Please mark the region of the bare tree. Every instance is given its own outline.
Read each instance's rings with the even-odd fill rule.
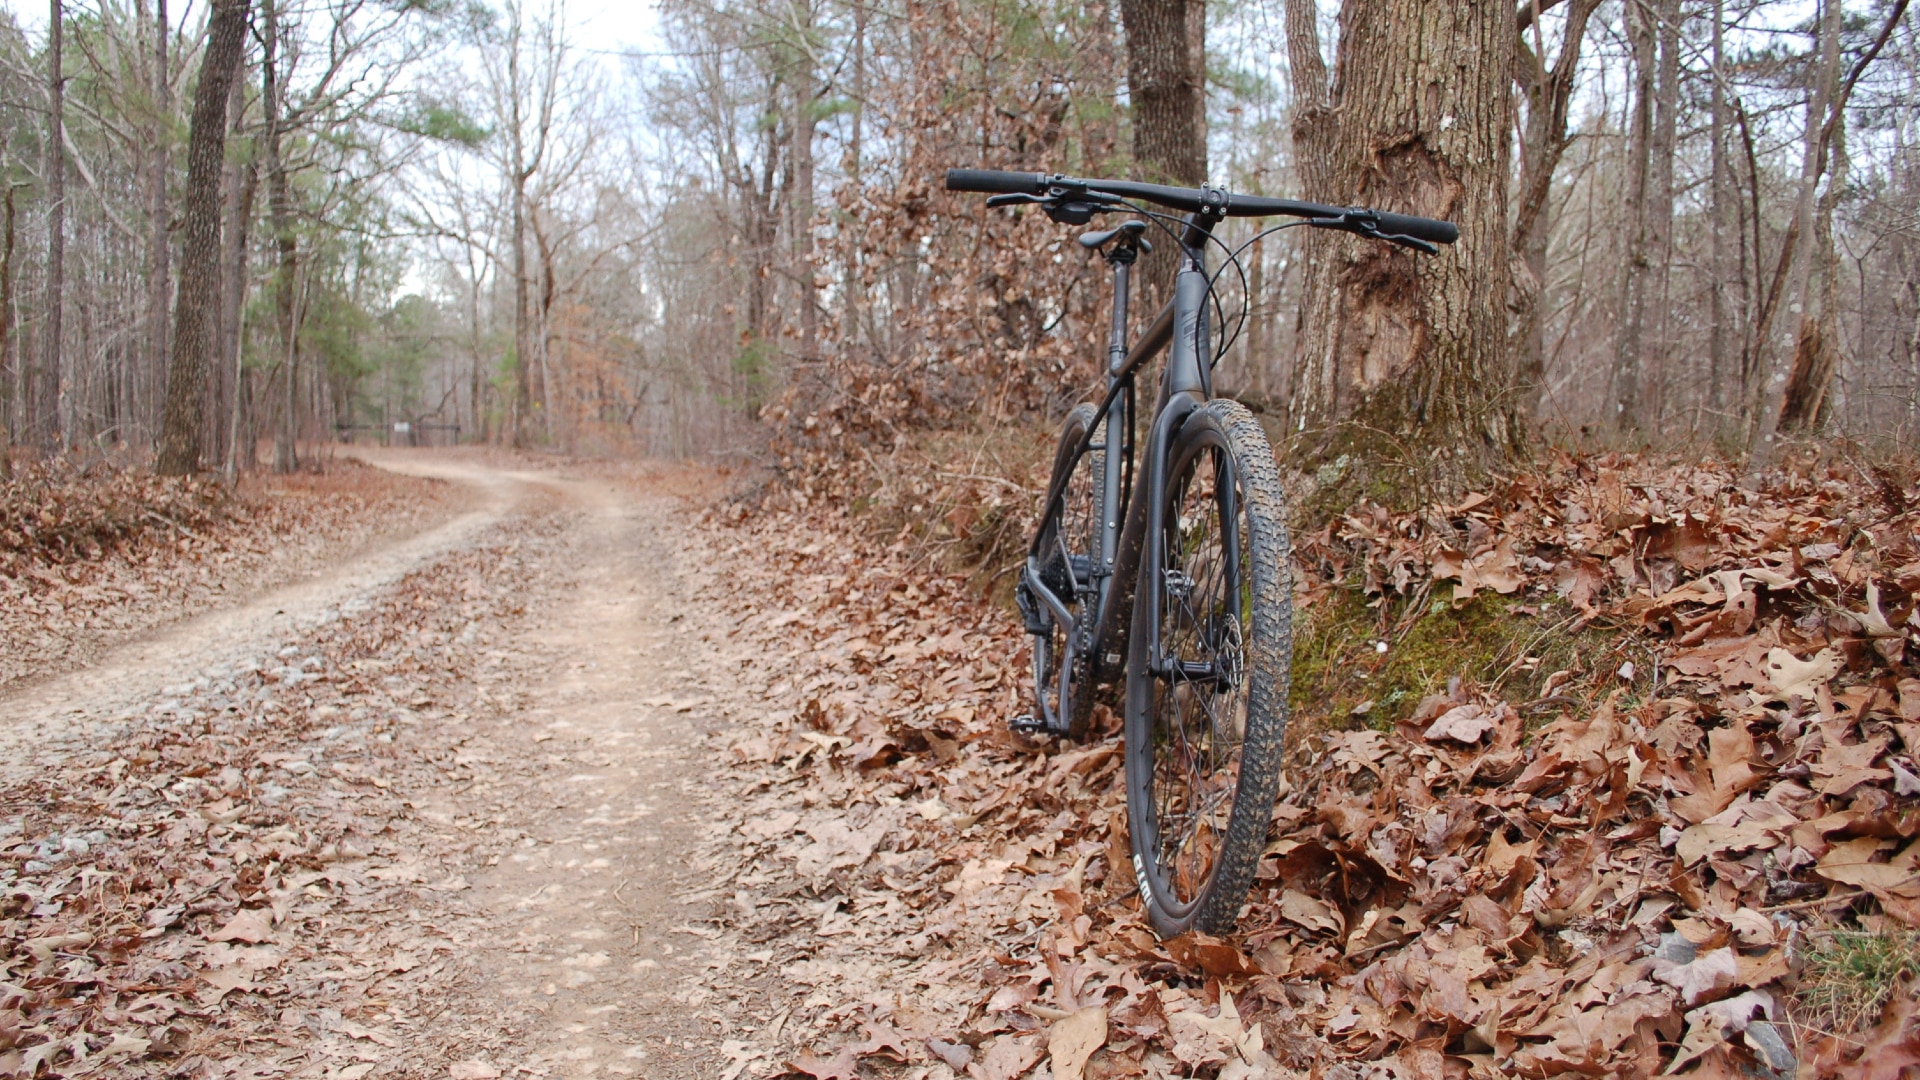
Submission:
[[[189,136],[187,181],[183,198],[183,244],[172,354],[168,373],[166,406],[156,467],[161,473],[186,474],[197,470],[202,440],[204,387],[218,347],[215,338],[220,297],[220,173],[226,133],[226,113],[231,82],[237,75],[247,22],[248,0],[214,0],[209,23],[208,45],[202,61]]]

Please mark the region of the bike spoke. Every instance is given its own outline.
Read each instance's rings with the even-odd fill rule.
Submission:
[[[1199,454],[1171,488],[1170,499],[1176,511],[1163,542],[1164,563],[1161,575],[1161,635],[1164,675],[1156,680],[1152,793],[1156,828],[1155,846],[1175,897],[1184,903],[1196,896],[1210,878],[1234,802],[1245,728],[1244,624],[1250,610],[1241,576],[1236,515],[1240,507],[1232,467],[1217,450]]]

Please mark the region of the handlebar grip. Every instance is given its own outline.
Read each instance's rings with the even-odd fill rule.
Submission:
[[[1046,174],[976,169],[950,169],[946,174],[946,189],[950,191],[975,192],[997,194],[1039,194],[1044,190]]]
[[[1374,218],[1378,231],[1384,234],[1402,235],[1439,244],[1451,244],[1457,241],[1459,234],[1458,226],[1450,222],[1414,216],[1375,211]]]

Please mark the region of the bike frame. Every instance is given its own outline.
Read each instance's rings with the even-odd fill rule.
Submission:
[[[1205,308],[1208,292],[1205,247],[1222,216],[1204,211],[1189,216],[1182,237],[1182,266],[1175,279],[1174,295],[1131,348],[1127,343],[1131,259],[1113,259],[1114,292],[1106,377],[1107,391],[1096,413],[1106,424],[1090,428],[1073,458],[1095,449],[1105,449],[1102,485],[1104,520],[1097,523],[1096,556],[1090,572],[1096,599],[1089,641],[1081,642],[1068,604],[1042,580],[1040,538],[1036,536],[1023,569],[1023,583],[1064,629],[1066,645],[1057,665],[1062,699],[1066,701],[1077,649],[1090,649],[1096,673],[1107,676],[1124,667],[1140,566],[1159,565],[1164,539],[1148,527],[1150,509],[1165,502],[1169,449],[1188,417],[1212,397],[1209,334]],[[1144,447],[1145,469],[1134,469],[1133,412],[1137,374],[1163,349],[1169,350]],[[1149,659],[1154,674],[1162,674],[1157,594],[1148,596]],[[1068,472],[1054,477],[1044,510],[1049,515],[1064,496]],[[1113,433],[1122,432],[1123,441],[1115,453]],[[1095,432],[1102,430],[1106,443],[1094,445]],[[1237,564],[1237,552],[1229,546],[1229,562]]]

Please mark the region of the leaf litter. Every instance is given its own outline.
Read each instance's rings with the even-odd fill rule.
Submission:
[[[710,918],[680,930],[708,944],[713,992],[687,995],[689,1008],[737,1007],[721,1075],[990,1077],[1620,1075],[1897,1075],[1920,1061],[1910,987],[1867,1030],[1817,1030],[1795,1018],[1807,953],[1825,935],[1912,927],[1920,895],[1914,778],[1920,694],[1909,651],[1920,565],[1909,504],[1837,475],[1802,475],[1755,499],[1721,472],[1606,460],[1565,463],[1453,506],[1400,516],[1364,506],[1298,544],[1297,603],[1308,612],[1335,588],[1361,588],[1385,611],[1470,586],[1547,615],[1553,604],[1643,650],[1642,670],[1617,676],[1610,661],[1554,681],[1543,701],[1508,701],[1466,672],[1417,704],[1376,709],[1361,730],[1303,717],[1254,894],[1233,937],[1155,940],[1130,893],[1116,739],[1063,747],[1010,736],[1004,720],[1025,707],[1025,649],[1014,620],[961,577],[927,572],[907,536],[878,543],[829,513],[717,508],[685,548],[709,602],[688,627],[728,659],[736,687],[693,709],[725,712],[707,731],[718,838],[699,861]],[[1,862],[0,1072],[221,1073],[222,1047],[270,1047],[284,1073],[360,1077],[410,1060],[485,1078],[512,1036],[473,1016],[463,1041],[417,1052],[409,1037],[463,976],[457,852],[421,841],[419,815],[396,792],[491,767],[458,761],[456,728],[525,703],[485,699],[484,660],[463,629],[513,615],[512,560],[495,547],[412,577],[379,612],[337,624],[290,654],[182,695],[133,720],[141,748],[6,792]],[[351,626],[380,640],[357,653]]]
[[[1382,613],[1497,593],[1518,618],[1605,634],[1645,660],[1555,672],[1540,700],[1504,701],[1488,672],[1435,672],[1443,688],[1352,730],[1348,717],[1299,717],[1266,854],[1236,934],[1157,941],[1140,916],[1127,863],[1117,724],[1090,745],[1036,744],[1007,733],[1006,718],[1026,709],[1026,649],[1016,621],[960,577],[926,572],[905,530],[888,544],[819,509],[718,507],[694,555],[726,570],[708,582],[747,686],[765,687],[760,717],[714,737],[735,787],[733,857],[715,886],[717,926],[769,948],[798,1000],[779,1036],[738,1049],[748,1075],[905,1075],[977,1077],[1630,1075],[1833,1075],[1920,1059],[1920,1032],[1904,1003],[1872,1031],[1829,1031],[1800,1023],[1796,1003],[1810,946],[1838,929],[1892,933],[1920,922],[1920,683],[1911,652],[1920,575],[1915,494],[1831,469],[1802,470],[1756,496],[1724,469],[1610,458],[1559,461],[1454,505],[1399,515],[1363,504],[1296,544],[1296,605],[1309,612],[1337,589],[1359,588]],[[1085,1047],[1095,1013],[1105,1017],[1098,1047]]]
[[[512,714],[527,704],[491,674],[500,640],[526,605],[525,572],[561,529],[556,515],[535,515],[495,527],[483,540],[408,575],[373,601],[263,655],[181,686],[107,726],[108,741],[0,790],[0,1077],[98,1074],[172,1076],[281,1075],[351,1078],[400,1069],[444,1074],[447,1053],[496,1051],[512,1039],[512,1024],[452,992],[482,976],[467,962],[481,930],[456,907],[474,844],[445,844],[412,800],[462,779],[461,790],[485,781],[489,768],[458,753],[476,717]],[[450,1008],[468,1015],[439,1021],[436,1034],[465,1030],[450,1046],[418,1041],[413,1035]],[[500,1075],[473,1057],[455,1073]]]
[[[93,660],[114,644],[159,625],[217,606],[269,584],[304,576],[377,537],[415,530],[446,511],[447,485],[377,469],[342,458],[323,473],[248,478],[237,492],[207,479],[157,477],[143,470],[16,463],[12,475],[0,483],[0,686],[25,676],[41,676]]]

